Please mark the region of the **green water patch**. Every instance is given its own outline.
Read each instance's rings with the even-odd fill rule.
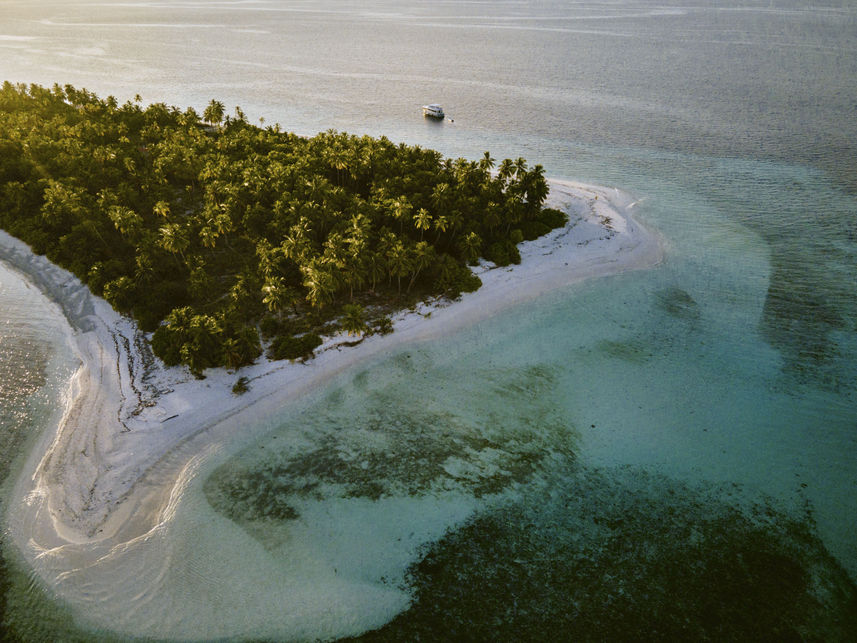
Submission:
[[[554,369],[539,365],[472,370],[471,377],[459,379],[454,387],[442,378],[426,378],[424,387],[408,396],[394,384],[399,367],[418,374],[426,364],[405,354],[396,358],[379,373],[361,372],[323,398],[318,405],[291,419],[276,432],[223,464],[204,483],[205,496],[213,508],[259,535],[267,524],[299,519],[303,505],[335,498],[382,498],[464,493],[479,498],[498,494],[514,485],[526,482],[545,460],[557,457],[574,460],[577,433],[551,402],[556,385]],[[477,387],[491,391],[489,395],[475,395]]]
[[[479,377],[492,383],[494,392],[504,397],[510,396],[519,400],[524,399],[537,399],[551,390],[555,386],[556,378],[556,368],[545,364],[532,364],[532,365],[490,369],[483,369],[477,372]]]
[[[73,612],[44,586],[6,534],[0,534],[0,643],[32,643],[46,641],[61,641],[69,643],[88,643],[95,641],[102,643],[116,643],[143,639],[116,636],[104,631],[93,631],[78,624]],[[14,477],[8,473],[15,470],[16,461],[8,468],[5,461],[0,473],[7,478],[1,486],[5,498],[9,496]],[[0,501],[0,516],[6,510]],[[20,451],[12,460],[20,460]]]
[[[366,641],[447,640],[491,641],[602,640],[854,640],[857,635],[857,588],[820,542],[809,513],[794,514],[763,498],[753,498],[737,486],[691,486],[635,468],[602,470],[571,467],[573,472],[543,477],[516,497],[507,498],[426,548],[422,560],[410,568],[409,578],[415,590],[412,607],[383,628],[354,640]]]
[[[314,500],[320,501],[333,497],[378,499],[384,497],[432,494],[464,490],[478,497],[498,493],[512,484],[526,481],[543,459],[556,453],[572,455],[566,430],[560,426],[540,425],[540,436],[524,427],[500,432],[467,425],[451,414],[426,413],[417,409],[402,413],[391,408],[360,418],[348,430],[328,433],[318,438],[310,449],[304,450],[267,448],[264,456],[227,464],[205,482],[206,497],[214,508],[237,522],[265,520],[284,521],[299,518],[301,503]]]
[[[0,640],[4,643],[31,643],[47,641],[62,641],[66,643],[90,643],[94,641],[101,643],[118,643],[126,641],[149,640],[116,636],[104,631],[92,631],[78,625],[72,612],[62,603],[50,595],[24,571],[25,562],[6,563],[2,572],[5,579],[6,601],[5,610],[0,621]]]
[[[32,397],[41,389],[46,379],[47,349],[40,343],[31,339],[0,336],[0,488],[7,489],[6,479],[26,442],[31,439],[34,426]],[[5,542],[0,534],[0,640],[6,640],[6,632],[11,632],[12,604],[15,600],[13,573],[6,561]],[[4,501],[0,498],[0,517],[5,513]]]
[[[633,365],[643,365],[655,358],[660,358],[681,351],[685,351],[690,344],[699,341],[702,315],[699,304],[687,291],[677,286],[672,285],[652,292],[646,305],[650,311],[648,315],[641,316],[634,324],[622,323],[620,337],[597,340],[594,344],[595,350],[601,355]]]
[[[9,590],[8,572],[4,554],[4,544],[0,537],[0,633],[8,629],[6,624],[7,604],[7,594]],[[2,503],[0,503],[0,516],[4,511]]]
[[[629,148],[617,157],[614,150],[606,151],[599,181],[613,180],[628,190],[652,197],[640,212],[669,239],[666,264],[680,257],[674,265],[685,278],[696,274],[697,286],[691,294],[707,317],[713,306],[740,311],[762,307],[744,331],[758,333],[782,358],[783,389],[802,394],[812,386],[853,397],[857,388],[857,290],[854,278],[857,261],[857,234],[854,229],[857,195],[848,185],[811,165],[733,157],[721,158],[689,153],[673,154],[661,151]],[[753,239],[740,240],[747,230],[763,244],[764,271],[754,257],[761,248]],[[674,305],[660,293],[659,307],[668,312]],[[744,231],[722,226],[721,217],[742,227]]]
[[[642,364],[650,360],[654,354],[650,347],[646,344],[637,340],[620,341],[608,340],[600,340],[596,345],[597,349],[610,357],[620,359],[624,361],[636,364]]]
[[[791,385],[813,386],[839,393],[853,394],[857,387],[854,346],[857,335],[857,290],[854,286],[854,270],[857,265],[857,239],[854,234],[855,195],[823,173],[806,166],[731,160],[716,162],[711,169],[720,180],[708,181],[704,189],[721,208],[730,210],[734,218],[759,234],[768,243],[770,256],[770,277],[759,326],[765,338],[783,356],[783,373]]]
[[[675,286],[672,286],[658,291],[655,295],[658,307],[670,315],[679,319],[690,321],[697,321],[701,315],[698,304],[695,300],[687,291]]]
[[[841,340],[850,335],[852,339],[857,331],[854,320],[857,306],[852,294],[832,293],[832,285],[816,286],[823,280],[819,278],[812,283],[809,276],[818,269],[798,270],[794,265],[787,268],[779,267],[775,271],[780,277],[771,287],[765,302],[762,327],[767,339],[782,351],[785,357],[783,372],[788,379],[804,384],[808,383],[840,393],[852,393],[857,387],[857,375],[846,343]],[[800,273],[797,277],[791,273]]]
[[[33,425],[31,396],[37,392],[45,383],[45,370],[47,363],[47,349],[37,342],[28,340],[2,337],[0,343],[0,483],[4,479],[19,451],[31,434],[26,428]]]

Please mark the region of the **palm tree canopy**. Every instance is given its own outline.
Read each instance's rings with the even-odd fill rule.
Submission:
[[[346,305],[404,305],[413,300],[401,297],[403,277],[416,298],[456,293],[475,284],[466,264],[481,255],[497,263],[510,256],[509,241],[563,222],[563,214],[542,209],[548,189],[542,166],[529,167],[525,159],[503,160],[493,176],[494,160],[487,151],[479,160],[445,159],[439,152],[379,138],[329,131],[310,138],[249,123],[239,107],[227,118],[223,102],[211,100],[200,117],[212,127],[201,127],[198,113],[158,103],[145,106],[140,99],[123,103],[69,86],[42,87],[4,82],[0,90],[0,226],[71,271],[117,308],[134,314],[145,331],[154,331],[153,348],[167,363],[186,363],[196,374],[211,365],[244,363],[259,348],[257,326],[276,339],[322,329],[326,316],[343,314]]]

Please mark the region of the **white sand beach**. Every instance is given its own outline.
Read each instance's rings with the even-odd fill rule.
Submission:
[[[204,380],[196,380],[182,367],[165,368],[150,352],[145,338],[132,321],[117,314],[69,273],[32,254],[24,244],[0,232],[0,258],[25,274],[61,307],[71,326],[69,337],[81,363],[69,386],[67,409],[56,427],[46,431],[19,478],[7,512],[7,529],[24,557],[48,588],[85,613],[94,603],[106,607],[103,615],[88,611],[87,619],[125,632],[182,638],[201,636],[194,619],[148,617],[158,627],[142,633],[134,612],[167,610],[168,596],[164,570],[148,570],[143,559],[133,559],[139,542],[160,543],[195,470],[239,428],[249,437],[257,425],[343,370],[413,342],[439,336],[483,320],[505,309],[581,280],[655,266],[664,254],[660,238],[633,218],[634,199],[619,190],[553,180],[548,204],[569,212],[569,225],[538,240],[520,245],[522,264],[502,269],[483,264],[476,268],[484,286],[454,302],[439,300],[396,315],[393,334],[370,336],[356,346],[343,346],[354,339],[343,334],[327,338],[315,357],[306,363],[270,362],[264,358],[236,374],[219,368],[206,371]],[[408,602],[401,592],[365,590],[358,601],[332,610],[337,616],[319,616],[317,602],[299,600],[290,621],[277,632],[288,631],[296,637],[336,636],[386,621]],[[221,635],[268,634],[251,629],[256,607],[237,622],[208,598],[210,612],[199,616],[213,628],[222,627]],[[299,578],[283,582],[294,597],[301,587],[317,599],[318,593]],[[249,390],[241,396],[230,392],[239,375],[248,378]],[[370,609],[359,601],[373,603],[374,616],[356,625],[354,614]],[[445,525],[426,526],[425,537],[438,537]],[[315,632],[311,626],[329,618],[331,624]],[[122,607],[107,608],[107,603],[122,603]],[[344,512],[340,519],[358,520]],[[222,530],[232,529],[223,518]]]

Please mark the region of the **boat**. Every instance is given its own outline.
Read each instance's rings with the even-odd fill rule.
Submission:
[[[440,119],[443,119],[445,116],[442,106],[438,104],[429,104],[422,107],[424,116],[429,117]]]

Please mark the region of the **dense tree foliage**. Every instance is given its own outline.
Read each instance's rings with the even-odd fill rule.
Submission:
[[[0,91],[0,226],[75,274],[119,311],[134,315],[144,330],[154,331],[153,349],[168,364],[185,363],[197,374],[209,366],[237,367],[251,362],[261,353],[260,327],[274,357],[310,355],[326,320],[342,317],[350,333],[373,327],[372,309],[437,294],[455,295],[480,285],[466,265],[481,256],[501,264],[520,261],[515,243],[536,237],[565,222],[562,213],[542,208],[548,192],[541,165],[530,168],[523,159],[502,161],[496,170],[488,152],[479,162],[445,159],[437,152],[381,139],[329,131],[311,138],[249,124],[240,109],[226,116],[223,104],[213,100],[202,114],[158,103],[143,107],[138,101],[122,103],[71,87],[5,84]]]

